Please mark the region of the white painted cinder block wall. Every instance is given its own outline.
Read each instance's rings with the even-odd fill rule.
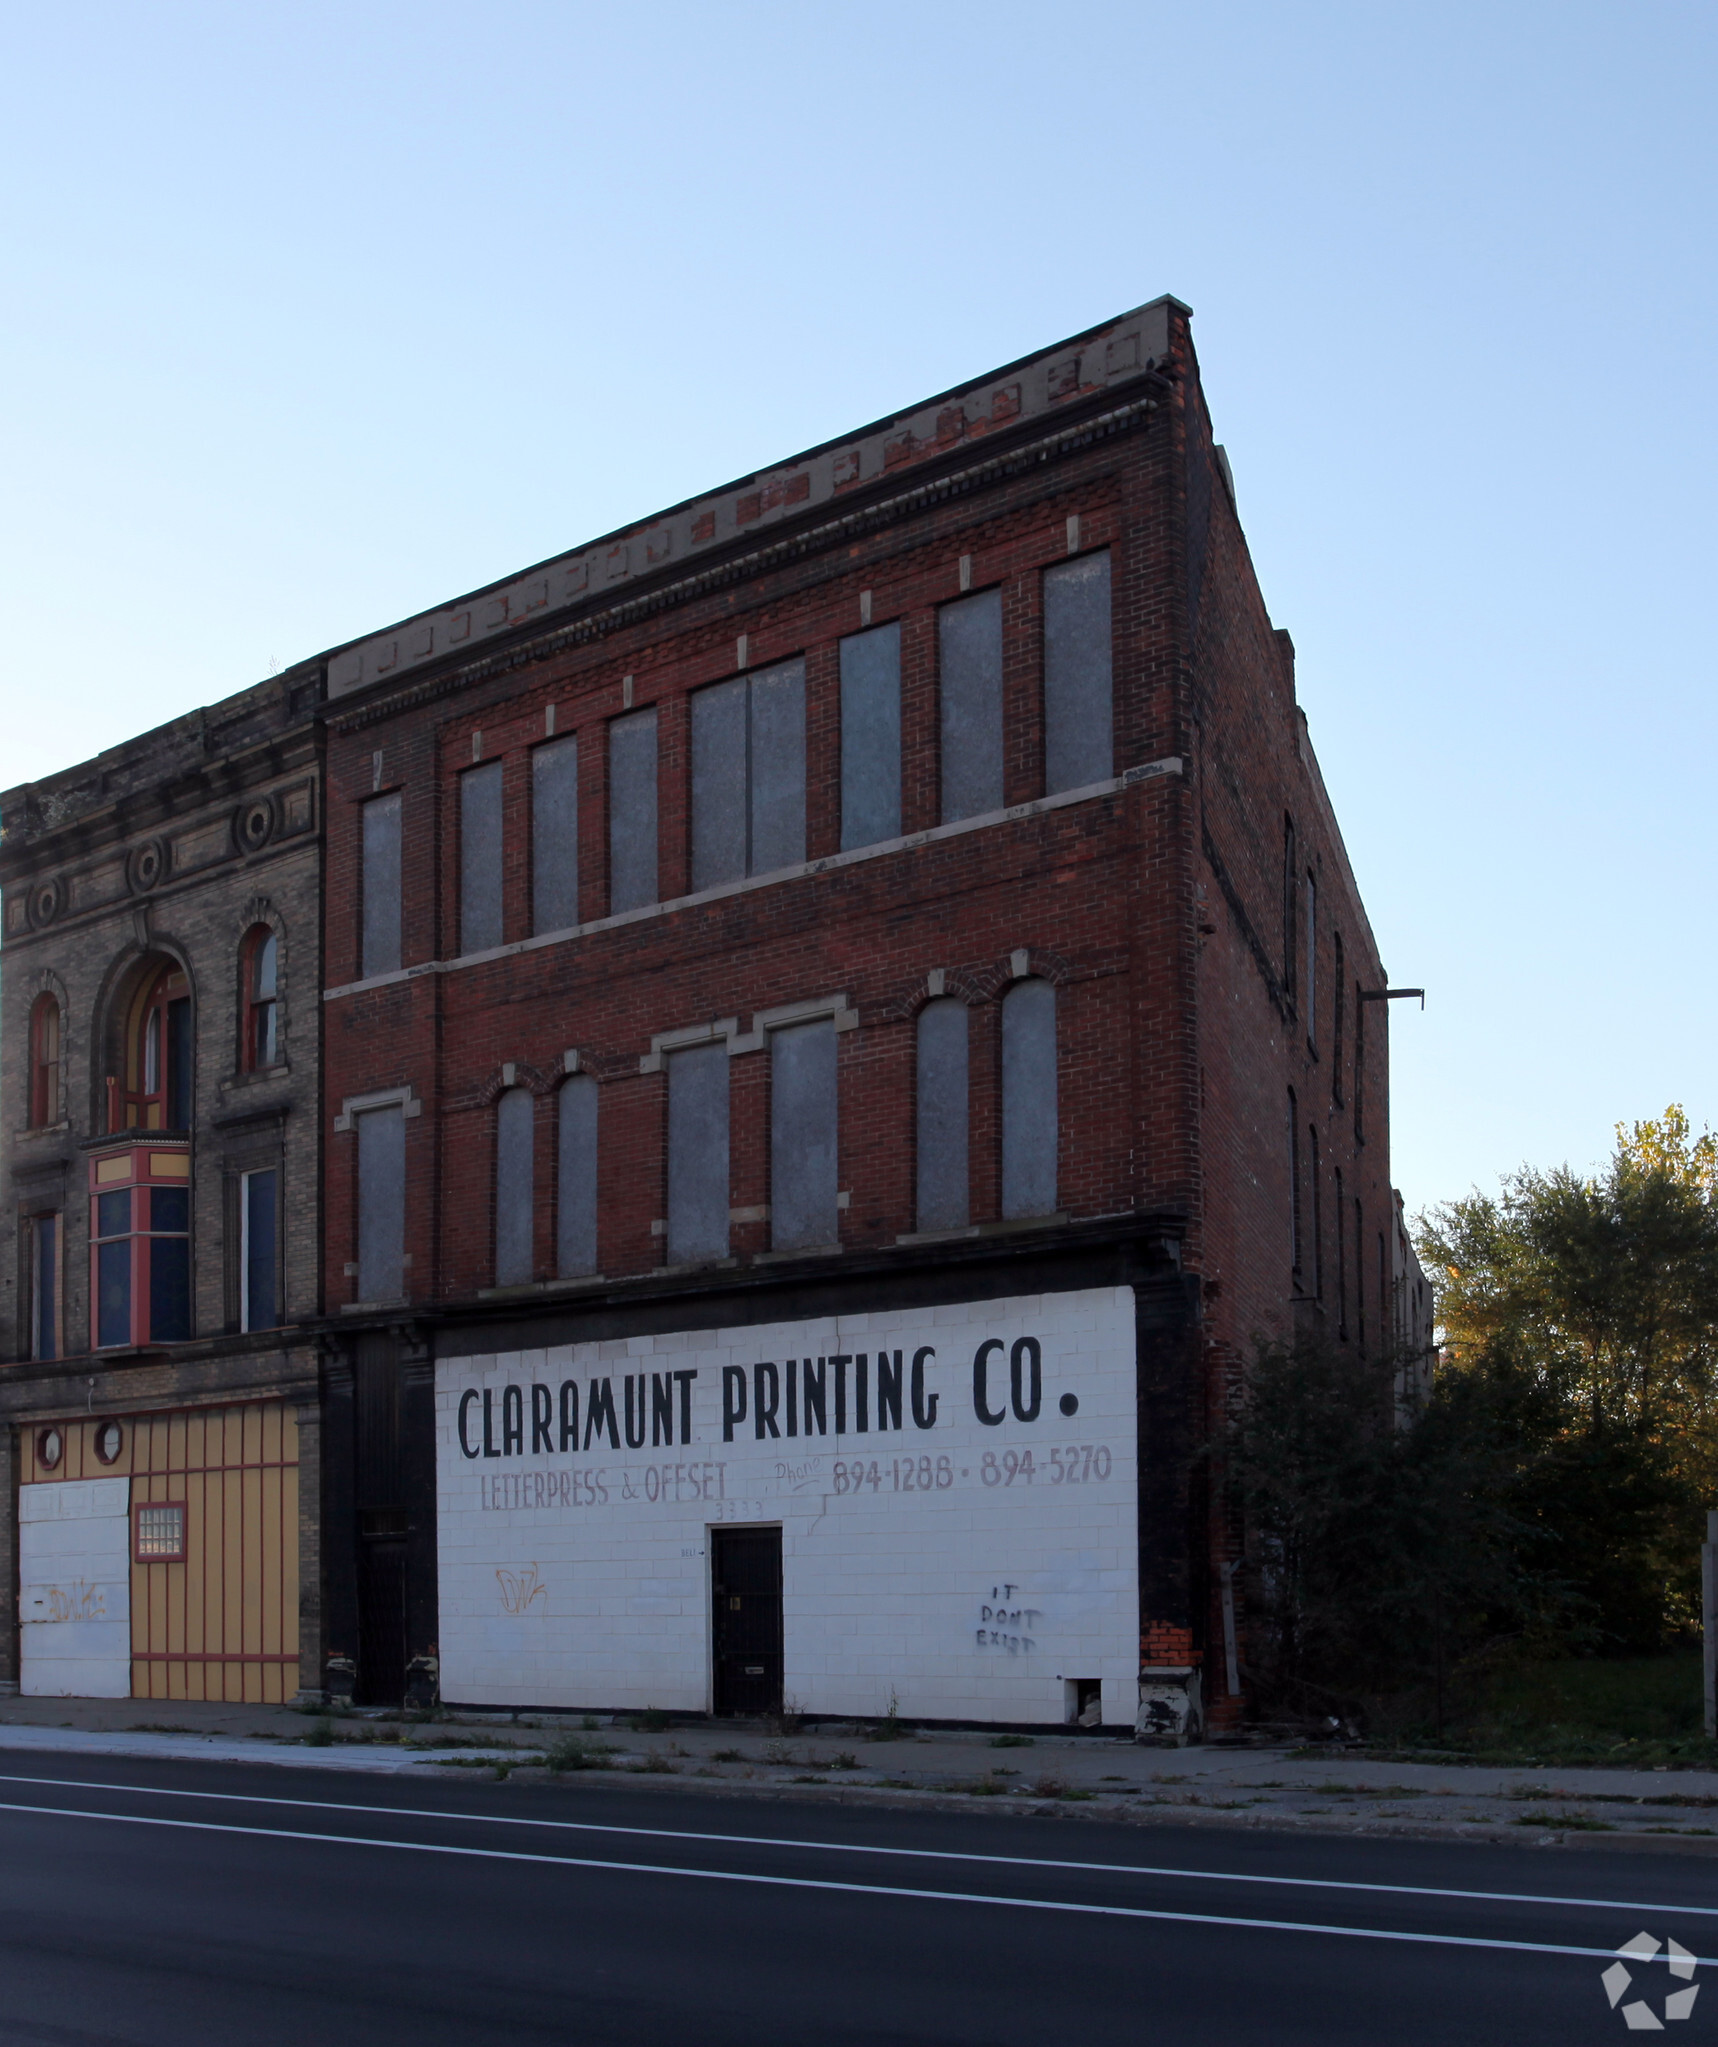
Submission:
[[[1066,1679],[1100,1679],[1105,1722],[1134,1721],[1138,1662],[1135,1351],[1133,1290],[1119,1287],[732,1330],[683,1332],[437,1364],[441,1691],[454,1703],[702,1711],[711,1707],[710,1528],[723,1523],[782,1527],[786,1699],[808,1714],[870,1715],[1036,1722],[1063,1719]],[[924,1390],[937,1399],[933,1426],[916,1427],[908,1395],[901,1429],[879,1430],[873,1367],[868,1432],[859,1433],[851,1375],[846,1434],[786,1436],[758,1440],[751,1396],[757,1362],[900,1350],[906,1377],[925,1346]],[[678,1387],[673,1445],[625,1443],[624,1377],[693,1369],[690,1442],[682,1442]],[[1022,1337],[1039,1344],[1043,1387],[1036,1419],[1022,1420],[1010,1398],[1010,1354]],[[584,1441],[593,1381],[611,1382],[622,1442]],[[748,1415],[724,1441],[723,1368],[747,1373]],[[555,1405],[551,1450],[532,1447],[532,1387],[542,1385]],[[560,1449],[561,1385],[578,1386],[580,1447]],[[508,1386],[518,1387],[524,1437],[510,1455],[503,1430]],[[975,1413],[974,1354],[992,1339],[984,1380],[991,1425]],[[1022,1407],[1030,1409],[1030,1350],[1022,1352]]]

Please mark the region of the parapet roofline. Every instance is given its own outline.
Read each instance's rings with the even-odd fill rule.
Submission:
[[[1172,315],[1191,316],[1183,301],[1166,296],[769,468],[694,498],[331,651],[327,656],[327,698],[336,699],[402,676],[450,654],[463,653],[580,602],[613,594],[673,563],[697,559],[794,517],[1001,429],[1051,415],[1068,401],[1101,393],[1143,376],[1169,353]]]

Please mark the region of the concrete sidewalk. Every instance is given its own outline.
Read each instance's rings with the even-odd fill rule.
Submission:
[[[1286,1749],[1202,1747],[1166,1751],[1104,1736],[1047,1734],[1024,1737],[936,1731],[878,1741],[874,1727],[824,1723],[787,1737],[723,1722],[652,1729],[626,1717],[444,1712],[427,1721],[369,1713],[321,1717],[279,1707],[126,1700],[19,1699],[0,1702],[0,1751],[208,1760],[407,1773],[424,1769],[501,1769],[523,1784],[544,1775],[544,1750],[570,1740],[584,1747],[586,1767],[560,1781],[614,1783],[616,1775],[687,1775],[735,1794],[897,1803],[994,1801],[998,1810],[1052,1811],[1146,1821],[1665,1849],[1718,1852],[1718,1772],[1493,1767],[1367,1761],[1338,1751],[1312,1756]]]

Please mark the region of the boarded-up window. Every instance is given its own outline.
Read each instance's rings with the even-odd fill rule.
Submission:
[[[505,1286],[525,1283],[533,1279],[533,1184],[534,1100],[528,1089],[514,1086],[498,1097],[496,1115],[495,1242],[495,1284]]]
[[[834,1244],[838,1239],[836,1037],[833,1020],[826,1018],[777,1030],[771,1034],[771,1208],[773,1247],[781,1251]]]
[[[802,863],[805,857],[805,699],[803,662],[796,660],[699,691],[692,697],[692,887],[696,890]]]
[[[1078,788],[1110,778],[1114,774],[1113,754],[1110,554],[1106,550],[1048,569],[1043,576],[1046,794]]]
[[[358,1144],[358,1290],[361,1301],[398,1300],[404,1293],[404,1262],[405,1131],[403,1109],[397,1104],[360,1113],[356,1119]]]
[[[965,1003],[954,997],[930,1001],[919,1014],[917,1030],[917,1226],[921,1230],[965,1227],[969,1220],[968,1130],[969,1126],[969,1015]]]
[[[1004,800],[1002,680],[1002,627],[1000,591],[991,590],[942,607],[939,613],[939,686],[940,694],[942,819],[950,822],[1000,809]]]
[[[401,794],[397,790],[364,803],[362,814],[361,904],[362,927],[361,973],[364,978],[398,970],[401,963]]]
[[[1056,998],[1053,985],[1037,978],[1018,981],[1003,999],[1002,1014],[1003,1216],[1010,1219],[1049,1215],[1056,1211],[1058,1142]]]
[[[609,728],[609,794],[610,908],[612,915],[658,902],[658,831],[657,714],[653,708],[611,721]]]
[[[724,1041],[673,1052],[668,1058],[668,1262],[677,1266],[727,1257],[729,1242],[729,1055]]]
[[[461,875],[460,918],[460,949],[463,954],[492,948],[502,944],[502,762],[496,761],[468,771],[460,777]]]
[[[841,844],[844,851],[901,836],[901,718],[900,695],[901,639],[898,622],[845,638],[840,643],[842,817]]]
[[[561,1277],[575,1277],[595,1273],[598,1268],[597,1199],[598,1085],[589,1075],[574,1075],[560,1087],[558,1107],[557,1270]]]
[[[240,1325],[245,1330],[267,1330],[279,1324],[277,1254],[278,1214],[278,1168],[266,1168],[242,1174],[240,1181]]]
[[[532,753],[532,928],[535,935],[571,928],[579,922],[577,842],[578,804],[577,786],[578,756],[576,735],[538,746]]]

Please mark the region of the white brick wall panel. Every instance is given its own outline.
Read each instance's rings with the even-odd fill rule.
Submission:
[[[812,1714],[902,1714],[1004,1721],[1059,1721],[1065,1677],[1103,1680],[1105,1719],[1132,1721],[1137,1665],[1135,1338],[1132,1289],[1109,1289],[705,1332],[699,1331],[439,1363],[436,1390],[443,1693],[453,1701],[704,1711],[710,1704],[709,1528],[727,1522],[782,1527],[786,1696]],[[870,1433],[856,1433],[854,1373],[849,1367],[847,1434],[791,1438],[756,1440],[751,1412],[755,1362],[866,1352],[871,1358]],[[691,1442],[670,1446],[582,1448],[590,1383],[608,1377],[624,1427],[623,1374],[694,1367]],[[876,1347],[901,1351],[908,1377],[914,1348],[934,1345],[935,1427],[916,1429],[906,1389],[902,1430],[877,1431]],[[1043,1398],[1037,1419],[1024,1423],[1009,1408],[1008,1347],[1029,1335],[1043,1348]],[[525,1445],[519,1454],[482,1454],[482,1396],[489,1393],[493,1443],[501,1451],[504,1389],[522,1388]],[[984,1426],[974,1414],[972,1356],[987,1338],[1004,1340],[990,1367],[991,1404],[1008,1410],[1000,1425]],[[722,1370],[731,1364],[748,1371],[748,1416],[723,1442]],[[556,1399],[553,1454],[531,1451],[531,1384],[547,1384]],[[570,1377],[580,1386],[581,1448],[559,1452],[559,1385]],[[1031,1451],[1032,1476],[1001,1483],[1006,1457]],[[1077,1479],[1055,1484],[1052,1462],[1078,1450]],[[467,1432],[480,1454],[466,1456],[457,1431],[461,1397],[469,1393]],[[859,1489],[838,1492],[836,1466],[865,1468]],[[906,1460],[920,1478],[928,1456],[932,1490],[903,1489]]]

